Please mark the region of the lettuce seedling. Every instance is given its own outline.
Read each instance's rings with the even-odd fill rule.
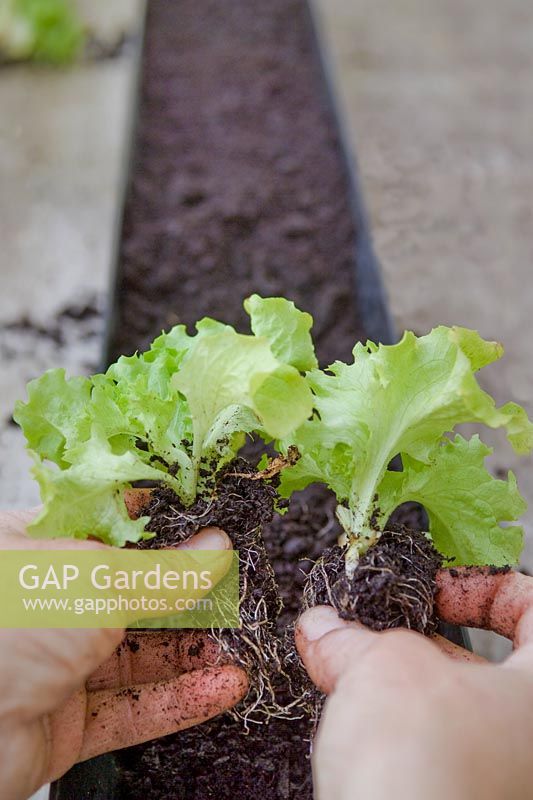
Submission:
[[[251,319],[252,335],[238,334],[232,327],[208,318],[197,323],[195,336],[190,336],[182,324],[158,337],[147,352],[119,358],[104,374],[67,379],[62,369],[51,370],[28,385],[28,403],[18,403],[13,417],[23,429],[35,464],[33,471],[40,485],[43,509],[29,527],[31,535],[43,537],[95,536],[107,543],[120,546],[143,538],[147,516],[131,521],[125,508],[124,493],[135,481],[156,481],[173,489],[185,507],[212,489],[213,477],[226,464],[234,459],[247,434],[255,432],[267,439],[289,437],[312,414],[313,396],[302,372],[317,367],[310,332],[312,318],[284,298],[261,298],[255,294],[244,303]]]
[[[307,378],[314,394],[314,416],[280,444],[283,449],[296,444],[302,458],[283,472],[280,490],[285,497],[315,481],[326,483],[336,493],[339,503],[336,513],[345,533],[347,574],[352,575],[360,556],[377,541],[391,513],[403,502],[413,500],[423,504],[429,516],[429,531],[437,549],[456,564],[486,564],[503,565],[518,562],[523,534],[520,525],[501,525],[516,520],[525,509],[512,472],[505,481],[492,478],[483,463],[490,450],[475,435],[469,442],[460,436],[448,437],[458,424],[470,422],[506,428],[509,441],[517,453],[528,453],[533,446],[533,426],[521,407],[511,402],[497,409],[492,398],[479,386],[474,373],[502,356],[501,344],[485,341],[475,332],[459,327],[438,327],[420,338],[408,331],[397,345],[356,344],[353,364],[335,363],[326,371],[312,370]],[[402,471],[391,470],[391,460],[401,457]]]
[[[33,60],[61,64],[71,61],[80,50],[84,39],[84,32],[76,11],[75,4],[66,0],[1,0],[0,5],[0,57],[9,60]]]

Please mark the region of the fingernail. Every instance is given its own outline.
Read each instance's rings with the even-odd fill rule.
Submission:
[[[232,543],[226,533],[219,528],[215,527],[207,527],[195,535],[181,547],[184,549],[201,550],[228,550],[232,548]]]
[[[329,606],[318,606],[305,612],[298,621],[298,625],[304,637],[309,641],[314,641],[334,630],[347,627],[350,623],[340,619],[335,609]]]

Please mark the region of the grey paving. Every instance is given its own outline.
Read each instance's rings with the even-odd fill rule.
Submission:
[[[2,284],[0,303],[0,507],[21,507],[38,503],[38,490],[28,473],[29,464],[18,429],[9,420],[16,399],[24,396],[25,383],[49,367],[64,366],[72,375],[97,369],[100,360],[104,303],[110,277],[113,236],[120,199],[125,150],[129,137],[131,109],[143,7],[143,0],[83,1],[81,10],[99,44],[99,49],[114,56],[81,62],[69,70],[23,65],[0,69],[0,273]]]

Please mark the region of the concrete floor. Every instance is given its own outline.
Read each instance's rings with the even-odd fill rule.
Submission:
[[[0,69],[0,242],[0,272],[2,283],[0,298],[0,445],[0,507],[24,507],[38,503],[38,488],[29,475],[29,465],[20,431],[9,422],[15,400],[24,397],[26,382],[51,367],[63,366],[74,375],[99,368],[105,294],[110,280],[112,244],[122,182],[125,150],[129,137],[131,108],[144,0],[80,0],[80,12],[102,46],[110,51],[125,36],[126,42],[113,56],[84,60],[65,71],[28,64]]]
[[[533,279],[533,5],[527,0],[395,0],[314,0],[350,141],[357,156],[376,249],[397,331],[412,329],[421,334],[440,322],[477,328],[486,338],[501,340],[507,350],[504,360],[481,373],[481,383],[501,403],[513,398],[533,414]],[[485,440],[499,448],[491,460],[494,470],[513,469],[530,507],[524,519],[527,536],[524,565],[533,572],[533,460],[516,458],[501,435],[482,432]]]

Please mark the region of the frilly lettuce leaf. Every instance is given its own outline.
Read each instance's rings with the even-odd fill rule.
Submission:
[[[273,354],[284,363],[292,365],[300,371],[305,372],[318,366],[310,331],[313,323],[311,315],[296,308],[293,302],[287,301],[281,298],[261,298],[255,293],[244,302],[244,307],[251,317],[251,326],[253,333],[257,336],[264,337],[270,343]]]
[[[323,481],[335,491],[340,504],[338,514],[349,541],[348,561],[356,559],[376,538],[376,518],[380,513],[382,482],[386,476],[389,481],[388,466],[394,457],[400,455],[404,463],[431,465],[437,444],[460,423],[471,422],[483,423],[493,428],[505,427],[510,442],[518,453],[527,453],[533,446],[533,427],[522,408],[511,402],[497,409],[494,401],[479,385],[474,374],[477,370],[501,357],[504,349],[497,343],[484,341],[476,332],[461,328],[438,327],[420,339],[408,331],[397,345],[389,346],[377,345],[371,342],[355,345],[353,364],[334,363],[327,372],[313,371],[307,377],[315,396],[315,414],[293,436],[284,440],[280,446],[296,445],[302,456],[298,463],[282,473],[281,491],[284,496],[315,481]],[[474,498],[477,483],[470,487]],[[449,551],[448,556],[460,555]]]
[[[179,372],[174,375],[171,383],[186,399],[192,420],[193,436],[192,458],[196,481],[202,459],[208,463],[210,458],[218,452],[225,453],[224,460],[228,459],[227,445],[231,442],[234,433],[246,433],[256,429],[272,437],[284,437],[312,413],[312,396],[308,386],[295,368],[281,362],[274,356],[267,340],[239,334],[230,329],[216,334],[199,337],[191,347]]]
[[[63,369],[56,369],[47,372],[38,380],[32,381],[27,385],[28,400],[26,404],[17,403],[16,420],[25,432],[28,446],[43,458],[53,462],[62,468],[69,466],[64,458],[65,449],[76,442],[84,439],[90,434],[91,420],[88,410],[91,394],[91,381],[84,377],[77,377],[67,380]]]
[[[429,518],[431,535],[437,549],[446,556],[452,556],[454,565],[491,565],[500,566],[518,563],[523,544],[523,531],[521,527],[505,524],[518,518],[526,509],[526,504],[518,490],[514,474],[510,471],[506,480],[497,480],[489,473],[484,464],[485,459],[493,451],[474,436],[468,441],[457,435],[453,441],[447,439],[437,446],[428,465],[405,455],[403,459],[403,470],[398,472],[387,471],[379,487],[379,514],[376,520],[377,524],[384,524],[394,509],[406,501],[417,501],[425,507]]]
[[[146,521],[130,521],[122,504],[123,491],[137,480],[154,480],[171,486],[186,506],[206,489],[206,481],[237,454],[247,433],[255,431],[267,438],[287,438],[312,413],[313,397],[304,377],[292,362],[311,363],[309,327],[298,323],[301,314],[291,302],[278,298],[263,300],[255,295],[250,308],[254,329],[277,330],[285,345],[271,344],[271,336],[238,334],[231,327],[207,318],[198,323],[196,336],[189,336],[182,325],[158,337],[147,352],[120,358],[104,375],[66,380],[63,370],[52,370],[28,385],[28,403],[18,402],[14,416],[24,432],[36,463],[34,471],[40,485],[44,508],[29,530],[37,536],[96,536],[106,542],[119,545],[140,539]],[[56,470],[44,465],[44,461],[54,462]]]
[[[30,59],[60,64],[71,61],[79,51],[84,41],[84,30],[78,18],[75,2],[67,0],[1,0],[0,5],[0,57],[9,60],[21,60]]]
[[[115,546],[123,546],[126,542],[139,540],[143,535],[147,517],[131,520],[128,515],[124,499],[124,490],[137,480],[160,480],[165,477],[161,471],[146,464],[133,452],[129,451],[120,455],[114,454],[103,431],[94,425],[89,440],[78,445],[71,453],[73,465],[64,470],[53,470],[45,466],[36,455],[33,473],[40,485],[43,508],[29,527],[29,533],[38,538],[72,537],[85,539],[89,534]]]

